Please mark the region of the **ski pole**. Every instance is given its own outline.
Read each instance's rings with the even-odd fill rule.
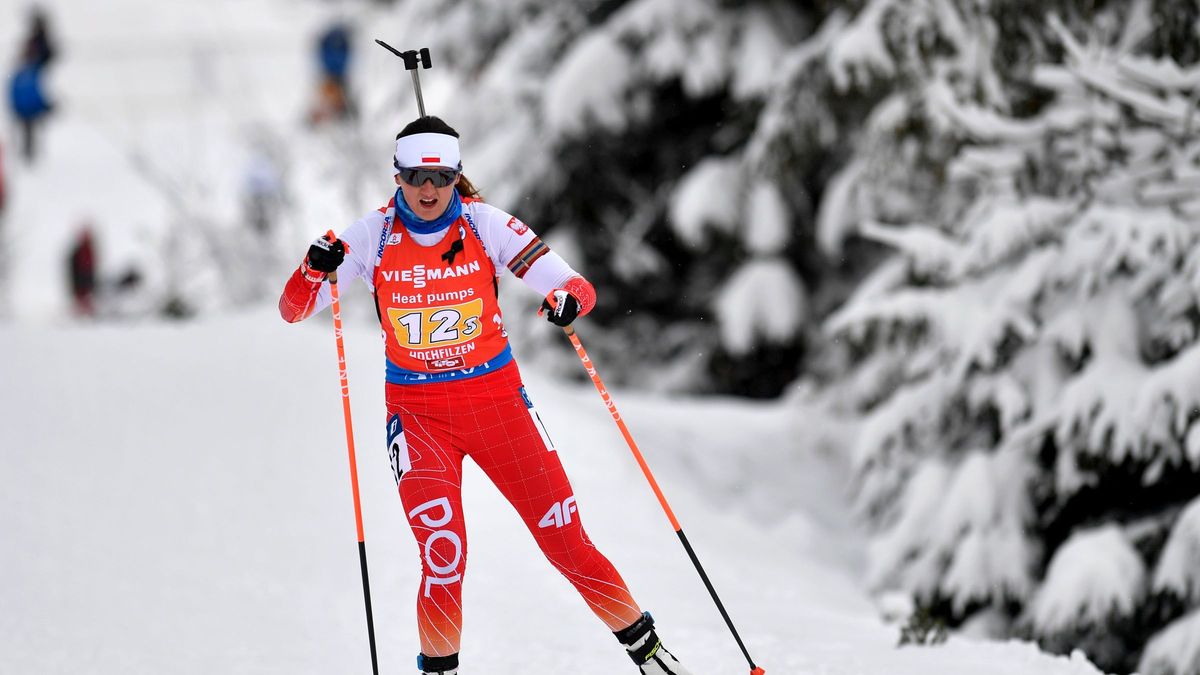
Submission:
[[[426,116],[420,84],[418,64],[429,70],[432,66],[431,56],[428,48],[401,52],[379,39],[375,39],[375,42],[403,60],[406,70],[410,71],[415,92],[420,117]]]
[[[359,490],[349,394],[348,381],[336,271],[329,274],[332,312],[335,332],[345,427],[348,450],[350,474],[357,532],[358,548],[365,605],[367,626],[373,675],[379,674],[375,641],[365,545],[365,541]]]
[[[603,400],[660,504],[728,627],[750,666],[752,675],[765,675],[765,670],[755,664],[743,642],[709,578],[697,557],[642,454],[617,409],[614,402],[598,374],[597,370],[587,354],[573,327],[567,326],[562,328],[570,340],[583,366]]]

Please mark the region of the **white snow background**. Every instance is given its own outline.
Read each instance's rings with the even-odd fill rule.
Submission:
[[[167,275],[154,255],[175,218],[195,199],[236,223],[238,184],[251,159],[244,147],[247,131],[266,124],[292,143],[294,188],[302,197],[278,245],[295,258],[311,236],[356,218],[340,177],[323,173],[333,146],[298,123],[312,91],[311,40],[337,6],[276,0],[107,0],[46,2],[62,51],[48,83],[61,108],[45,129],[43,158],[30,169],[14,158],[12,126],[4,134],[11,205],[2,226],[6,253],[0,375],[0,673],[47,675],[58,673],[366,673],[369,663],[332,333],[327,312],[298,327],[280,322],[270,298],[246,306],[224,307],[186,323],[77,323],[67,318],[63,255],[79,221],[90,218],[99,234],[102,275],[136,260],[155,284]],[[1083,656],[1048,657],[1029,644],[997,644],[954,637],[944,646],[896,648],[898,627],[885,624],[861,587],[862,563],[843,500],[845,462],[827,456],[819,439],[846,433],[795,400],[760,405],[728,399],[683,399],[616,391],[615,398],[756,661],[772,675],[1095,674]],[[655,613],[666,644],[698,675],[749,670],[594,390],[541,377],[532,357],[522,360],[526,381],[572,478],[590,535],[621,571],[640,603]],[[592,675],[634,672],[619,646],[542,557],[516,517],[478,471],[468,470],[465,487],[470,547],[462,673],[553,672]],[[356,287],[346,292],[348,358],[381,672],[411,673],[417,648],[413,612],[420,564],[397,498],[383,444],[382,349],[367,300]],[[393,58],[363,46],[403,19],[359,5],[359,83],[369,101],[369,78],[399,77]],[[364,144],[378,154],[379,175],[364,177],[364,210],[387,197],[390,136],[414,111],[400,107]],[[0,55],[11,56],[24,29],[24,2],[0,6]],[[427,75],[427,105],[435,111],[448,98]],[[271,271],[265,280],[275,294],[287,271]],[[527,298],[505,306],[511,317],[532,305]]]

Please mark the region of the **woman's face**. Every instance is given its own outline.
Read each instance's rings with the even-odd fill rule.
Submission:
[[[403,196],[408,205],[417,216],[423,220],[433,220],[439,217],[444,213],[448,206],[458,183],[458,177],[450,184],[441,188],[434,187],[431,180],[427,180],[419,187],[411,185],[403,180],[400,175],[395,175],[395,182],[401,188]],[[437,169],[445,167],[420,167]]]

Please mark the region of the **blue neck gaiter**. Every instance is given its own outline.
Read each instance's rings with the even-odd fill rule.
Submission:
[[[396,216],[408,230],[420,234],[431,234],[445,229],[460,217],[462,210],[462,202],[457,190],[453,191],[451,200],[444,213],[434,220],[424,220],[418,217],[409,206],[404,198],[402,190],[397,189],[394,199]]]

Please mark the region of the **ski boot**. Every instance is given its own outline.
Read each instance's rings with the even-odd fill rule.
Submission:
[[[458,654],[439,657],[420,654],[417,659],[418,670],[421,675],[457,675],[459,662]]]
[[[626,648],[631,658],[640,669],[641,675],[691,675],[690,671],[683,667],[678,661],[662,644],[654,629],[654,622],[649,612],[644,612],[641,618],[629,627],[613,633]]]

